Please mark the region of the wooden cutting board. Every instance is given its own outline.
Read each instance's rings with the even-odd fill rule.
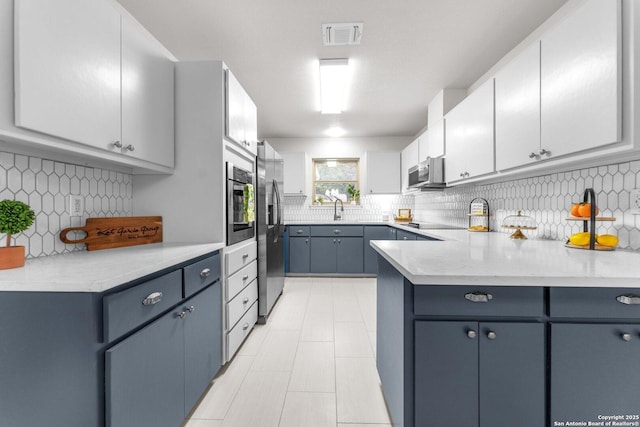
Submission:
[[[96,250],[152,243],[162,242],[162,216],[140,216],[138,217],[120,217],[88,218],[84,227],[74,227],[63,229],[60,234],[60,238],[64,243],[77,244],[85,243],[87,250]],[[72,231],[86,232],[86,236],[83,239],[73,240],[67,238],[67,234]]]

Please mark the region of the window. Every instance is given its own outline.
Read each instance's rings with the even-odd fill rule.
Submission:
[[[331,204],[338,198],[344,202],[351,201],[355,201],[359,202],[359,159],[313,159],[313,192],[312,199],[315,204]],[[350,187],[356,191],[349,191]]]

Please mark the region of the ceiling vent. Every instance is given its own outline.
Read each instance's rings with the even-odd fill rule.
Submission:
[[[361,41],[364,23],[360,22],[353,22],[349,23],[332,23],[322,24],[323,44],[327,46],[354,45],[359,45]]]

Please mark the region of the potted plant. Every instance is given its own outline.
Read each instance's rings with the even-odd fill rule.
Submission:
[[[347,188],[347,192],[348,192],[351,203],[352,204],[356,204],[357,199],[360,197],[360,190],[356,189],[355,185],[351,184],[349,184]]]
[[[323,197],[321,196],[319,196],[315,198],[313,202],[314,205],[322,205],[323,201]]]
[[[0,233],[6,234],[6,247],[0,247],[0,269],[6,269],[20,267],[24,265],[25,261],[25,246],[11,246],[11,236],[26,230],[33,224],[35,215],[30,206],[22,202],[13,200],[5,199],[0,202]]]

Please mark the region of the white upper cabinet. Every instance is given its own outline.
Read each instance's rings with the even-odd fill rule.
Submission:
[[[284,176],[284,194],[291,195],[306,195],[307,190],[306,186],[307,156],[305,152],[281,152],[280,154],[283,160]]]
[[[102,0],[29,0],[15,2],[15,120],[17,126],[107,150],[112,148],[112,144],[121,139],[120,104],[120,15],[110,2]]]
[[[170,167],[174,167],[174,63],[166,56],[164,48],[135,22],[126,16],[122,17],[122,145],[128,155]]]
[[[447,114],[446,119],[447,130],[445,172],[445,179],[447,183],[455,182],[494,172],[494,82],[491,78],[477,89]]]
[[[423,138],[420,139],[420,161],[424,161],[429,157],[434,158],[443,156],[445,153],[445,119],[441,119],[433,123],[429,124],[428,130],[423,134]]]
[[[536,161],[541,157],[540,136],[540,43],[536,42],[520,54],[495,75],[495,122],[496,156],[496,170],[502,170],[524,165]]]
[[[226,70],[226,124],[225,131],[227,138],[241,146],[255,155],[257,152],[257,108],[249,96],[240,83],[230,70]]]
[[[15,125],[83,145],[65,145],[66,151],[99,158],[109,152],[108,160],[165,172],[174,167],[174,64],[170,55],[153,37],[128,15],[123,15],[110,0],[28,0],[15,2]],[[59,149],[59,145],[43,140],[42,145]],[[88,152],[87,147],[98,149]]]
[[[402,150],[401,155],[401,188],[404,193],[409,190],[408,174],[408,170],[412,167],[418,165],[419,161],[419,140],[417,139],[410,144]]]
[[[575,11],[542,37],[541,46],[541,147],[550,153],[552,157],[584,150],[620,141],[621,79],[621,0],[587,0]]]
[[[401,192],[401,156],[400,152],[376,152],[366,152],[366,187],[362,194],[397,194]]]

